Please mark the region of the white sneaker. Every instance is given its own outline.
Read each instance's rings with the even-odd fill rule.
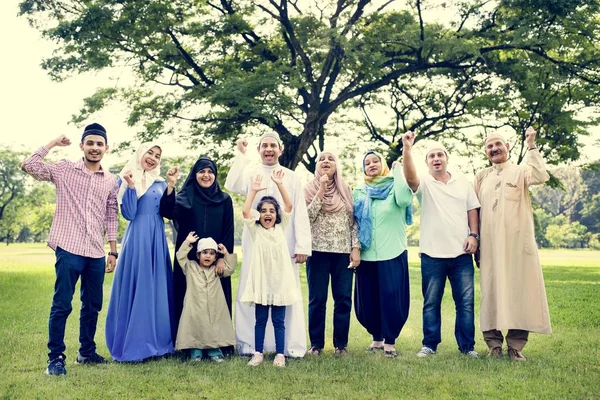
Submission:
[[[426,357],[430,355],[432,355],[436,353],[433,349],[424,346],[416,355],[418,356],[416,357]]]
[[[466,355],[473,358],[479,358],[479,354],[475,351],[473,350],[471,351],[470,351],[466,353],[463,353]]]
[[[259,365],[263,362],[264,358],[263,354],[258,352],[255,352],[250,360],[247,365],[252,366],[254,367]]]
[[[285,362],[285,356],[282,354],[277,354],[274,359],[273,365],[277,367],[285,367],[286,360]]]

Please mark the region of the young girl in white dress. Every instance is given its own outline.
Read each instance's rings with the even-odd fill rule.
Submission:
[[[265,189],[262,184],[262,176],[258,175],[252,179],[252,185],[251,190],[246,199],[243,210],[243,219],[250,232],[252,240],[252,255],[247,284],[240,301],[255,305],[255,352],[247,365],[256,366],[264,361],[263,349],[266,325],[270,311],[275,335],[276,355],[273,364],[278,367],[285,367],[284,351],[285,345],[285,316],[286,306],[291,305],[301,299],[301,293],[295,279],[294,272],[284,232],[285,227],[290,221],[293,204],[283,182],[284,172],[281,168],[273,171],[271,178],[278,188],[284,203],[283,211],[275,198],[270,196],[263,197],[255,210],[250,209],[257,193]]]

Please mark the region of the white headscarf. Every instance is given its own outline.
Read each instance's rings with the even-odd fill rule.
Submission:
[[[162,148],[160,145],[154,142],[145,142],[147,143],[142,143],[134,154],[125,165],[119,174],[122,181],[117,195],[118,203],[121,204],[126,189],[128,185],[124,178],[124,173],[131,170],[135,184],[136,194],[138,199],[143,196],[150,186],[156,181],[164,181],[164,179],[160,177],[160,160],[155,168],[150,171],[144,171],[141,164],[141,159],[151,148],[156,147]]]

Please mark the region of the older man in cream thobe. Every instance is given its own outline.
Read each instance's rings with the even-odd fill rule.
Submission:
[[[243,139],[239,140],[237,144],[239,153],[235,158],[226,179],[225,188],[234,193],[247,195],[251,186],[249,181],[256,175],[263,175],[263,182],[267,188],[254,200],[253,209],[263,196],[273,196],[282,204],[282,199],[278,189],[269,177],[274,169],[281,168],[285,170],[284,184],[293,202],[292,219],[285,232],[290,253],[295,270],[296,282],[300,287],[299,270],[298,265],[306,261],[307,256],[311,255],[311,231],[304,194],[303,185],[300,178],[292,171],[279,165],[278,159],[284,149],[279,136],[275,133],[269,132],[262,135],[259,143],[258,150],[262,164],[252,165],[246,154],[247,142]],[[254,331],[255,319],[254,308],[240,301],[248,276],[248,270],[252,254],[251,239],[248,230],[245,226],[242,238],[242,248],[243,254],[236,305],[235,318],[235,329],[238,354],[251,355],[254,351]],[[287,306],[285,322],[286,331],[285,340],[285,355],[290,357],[299,358],[304,356],[307,349],[303,303],[300,299],[295,305]],[[272,324],[268,323],[265,337],[264,350],[269,351],[275,351],[274,338]]]
[[[486,155],[493,165],[477,174],[474,186],[481,205],[480,217],[481,233],[480,249],[481,283],[481,328],[491,356],[498,357],[502,355],[503,336],[500,330],[508,330],[506,337],[509,357],[516,361],[526,361],[521,352],[528,339],[529,332],[549,334],[551,329],[544,282],[534,234],[534,225],[529,192],[529,185],[541,184],[549,179],[544,162],[535,145],[536,131],[531,127],[526,130],[526,141],[528,152],[525,165],[516,165],[508,161],[509,144],[498,134],[490,135],[485,142]]]

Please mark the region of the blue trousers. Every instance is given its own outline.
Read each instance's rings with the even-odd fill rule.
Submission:
[[[394,259],[382,261],[361,261],[360,266],[356,269],[355,292],[355,310],[358,321],[363,325],[372,336],[374,341],[380,341],[384,340],[386,344],[394,344],[408,318],[410,302],[410,293],[407,252],[406,250]]]
[[[459,351],[465,353],[474,349],[475,340],[474,315],[474,273],[472,255],[464,254],[454,258],[435,258],[421,253],[422,290],[424,299],[423,314],[423,346],[436,350],[438,345],[441,341],[441,305],[447,278],[450,282],[451,288],[456,310],[455,329],[455,336]]]
[[[49,359],[53,359],[61,355],[66,358],[64,352],[66,348],[64,340],[66,321],[72,310],[72,301],[77,281],[81,277],[80,295],[82,304],[80,314],[80,333],[79,337],[80,345],[79,353],[85,358],[95,353],[96,347],[94,340],[99,312],[102,308],[103,292],[103,285],[105,273],[105,258],[93,258],[76,255],[57,247],[55,252],[56,260],[55,268],[56,276],[54,292],[49,321]]]
[[[352,286],[353,274],[352,270],[347,268],[349,261],[349,253],[334,253],[313,251],[306,263],[309,297],[308,312],[308,324],[311,346],[320,349],[324,347],[326,308],[330,275],[331,277],[331,290],[334,301],[333,324],[333,344],[335,348],[347,348],[352,304]]]
[[[271,318],[273,325],[275,338],[276,352],[278,354],[283,354],[285,347],[285,318],[286,306],[279,306],[255,304],[255,352],[263,353],[264,347],[265,330],[269,314],[269,309],[271,309]]]

